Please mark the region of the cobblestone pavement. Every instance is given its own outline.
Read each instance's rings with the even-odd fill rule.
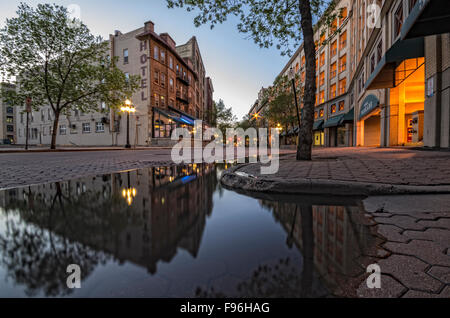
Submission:
[[[450,152],[426,151],[388,148],[384,149],[376,148],[325,148],[314,150],[313,155],[314,160],[310,162],[296,161],[294,153],[281,158],[279,172],[266,178],[274,177],[286,180],[305,179],[314,179],[359,182],[392,184],[401,185],[450,185]],[[260,172],[260,164],[250,164],[238,170],[258,176]]]
[[[374,212],[369,213],[377,233],[381,239],[376,252],[361,258],[358,262],[363,268],[375,263],[379,265],[381,270],[381,289],[368,289],[365,278],[369,275],[365,275],[364,280],[357,289],[357,297],[365,297],[390,298],[394,297],[415,298],[450,298],[450,205],[446,212],[422,212],[418,211]]]

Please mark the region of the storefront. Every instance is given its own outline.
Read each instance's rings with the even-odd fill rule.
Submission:
[[[348,113],[340,114],[330,118],[322,126],[329,131],[325,134],[328,138],[326,144],[330,147],[349,147],[353,146],[353,129],[354,113],[354,109],[351,109]]]
[[[381,134],[380,102],[377,96],[369,93],[364,99],[360,107],[360,114],[359,114],[357,130],[358,145],[363,146],[371,147],[376,146],[380,146]]]
[[[324,142],[324,120],[318,120],[316,121],[315,121],[313,126],[314,142],[314,146],[324,146],[325,143]]]
[[[196,119],[190,116],[175,109],[170,108],[169,110],[153,107],[153,138],[171,138],[173,130],[177,128],[186,128],[192,131],[194,127],[195,121]]]

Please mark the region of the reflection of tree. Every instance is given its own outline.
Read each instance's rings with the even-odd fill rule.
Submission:
[[[32,296],[37,295],[41,291],[47,296],[61,296],[70,293],[66,285],[67,274],[66,269],[69,264],[77,264],[81,266],[83,278],[87,277],[98,263],[105,263],[109,257],[102,252],[96,251],[95,246],[114,239],[127,223],[127,208],[117,209],[118,199],[102,200],[100,192],[88,191],[79,195],[71,196],[69,191],[63,192],[60,183],[55,183],[55,192],[48,201],[41,193],[34,193],[29,189],[26,194],[26,200],[12,202],[5,208],[9,211],[6,232],[0,236],[1,261],[11,277],[16,283],[25,285],[27,295]],[[89,248],[85,242],[89,242]]]

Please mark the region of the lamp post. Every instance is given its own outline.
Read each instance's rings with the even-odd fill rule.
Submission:
[[[130,113],[134,113],[136,112],[136,108],[132,105],[132,103],[128,98],[125,102],[125,105],[121,107],[121,111],[127,113],[127,139],[125,147],[126,149],[130,149],[131,148],[130,139],[130,129],[129,125],[130,121]]]
[[[288,76],[289,80],[291,80],[293,88],[294,93],[295,103],[297,114],[298,124],[299,130],[300,128],[300,124],[301,122],[299,110],[297,97],[295,81],[295,73],[292,67],[291,67],[289,71]]]

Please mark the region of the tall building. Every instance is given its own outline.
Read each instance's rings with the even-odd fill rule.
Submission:
[[[137,75],[141,77],[139,90],[132,96],[132,103],[136,108],[136,113],[130,116],[130,141],[133,146],[168,145],[173,143],[170,139],[172,131],[178,127],[185,127],[192,130],[194,125],[194,121],[198,119],[203,120],[206,108],[205,97],[206,72],[201,57],[196,37],[191,38],[186,44],[177,47],[176,42],[168,33],[156,33],[154,23],[149,21],[141,28],[124,34],[117,30],[110,37],[110,55],[118,58],[118,67],[128,76]],[[126,115],[118,111],[112,110],[105,104],[99,101],[98,112],[90,113],[83,113],[76,111],[61,117],[57,134],[57,144],[72,146],[121,146],[126,144]],[[43,107],[37,112],[33,112],[30,127],[30,144],[50,144],[53,118],[50,107]],[[20,120],[18,143],[25,143],[25,124]]]
[[[316,27],[315,35],[316,49],[316,80],[317,84],[314,132],[314,146],[417,146],[450,148],[450,99],[448,75],[450,71],[450,25],[447,13],[447,1],[391,0],[374,0],[370,1],[354,0],[339,0],[336,7],[340,16],[329,26]],[[292,67],[300,76],[301,81],[300,86],[304,86],[305,70],[304,47],[300,47],[279,75],[286,75]]]
[[[12,144],[16,143],[17,139],[16,134],[16,124],[17,120],[16,116],[15,109],[5,101],[0,99],[0,144]],[[8,90],[15,89],[13,85],[2,83],[0,85],[0,89],[4,90]]]

